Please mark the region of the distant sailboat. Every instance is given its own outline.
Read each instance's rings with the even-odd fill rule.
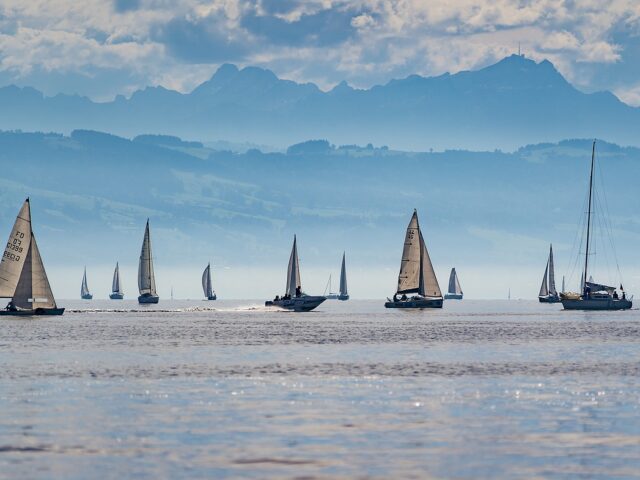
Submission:
[[[202,284],[204,295],[207,299],[212,301],[218,299],[212,287],[211,272],[210,262],[205,269],[202,275]]]
[[[85,266],[81,287],[81,298],[85,300],[91,300],[93,297],[88,288],[86,271],[86,267]]]
[[[331,292],[331,276],[330,274],[327,287],[325,290],[325,295],[327,299],[336,299],[344,301],[348,300],[349,296],[347,287],[346,266],[346,255],[343,251],[343,257],[341,266],[340,283],[340,288],[338,293]],[[326,294],[328,289],[329,294]]]
[[[455,268],[452,268],[449,280],[448,291],[445,295],[445,299],[463,299],[463,294]]]
[[[592,199],[593,195],[593,183],[596,142],[594,140],[592,148],[592,154],[590,170],[589,185],[588,206],[586,228],[586,243],[584,264],[584,268],[582,276],[582,290],[580,294],[574,293],[563,293],[561,299],[564,309],[571,310],[625,310],[632,308],[632,301],[626,298],[626,294],[620,285],[622,292],[621,299],[618,295],[615,287],[599,284],[594,282],[592,277],[588,273],[590,250],[591,224],[593,209]]]
[[[34,234],[32,230],[30,204],[28,197],[24,203],[16,219],[0,263],[0,297],[12,299],[4,310],[0,310],[0,315],[28,316],[33,315],[62,315],[65,309],[57,307],[46,273]]]
[[[117,261],[113,276],[112,285],[112,292],[109,296],[110,299],[115,300],[120,300],[124,298],[124,295],[122,291],[119,272],[119,265]]]
[[[288,266],[286,286],[285,293],[282,297],[276,296],[274,300],[265,302],[265,306],[278,306],[278,307],[299,312],[311,311],[326,300],[326,296],[310,296],[303,293],[302,289],[297,248],[297,242],[295,234]]]
[[[393,300],[389,299],[384,305],[388,308],[443,308],[443,298],[419,225],[417,213],[415,209],[407,228],[396,294],[394,294]],[[408,298],[407,294],[416,293],[413,297]]]
[[[149,224],[149,220],[147,220],[143,242],[140,256],[138,274],[138,283],[140,296],[138,298],[139,303],[144,304],[157,304],[159,301],[159,297],[156,292],[156,287],[153,264],[151,244]]]
[[[555,283],[554,265],[552,245],[550,245],[549,255],[543,278],[538,297],[540,303],[556,303],[560,302],[560,296],[556,290]]]

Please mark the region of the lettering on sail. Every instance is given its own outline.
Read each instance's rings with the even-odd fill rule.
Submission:
[[[9,239],[7,243],[6,249],[2,257],[11,260],[16,261],[20,261],[21,255],[24,249],[22,245],[22,241],[24,238],[24,233],[17,231],[13,239]]]

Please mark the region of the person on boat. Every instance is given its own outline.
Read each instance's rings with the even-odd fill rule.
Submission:
[[[407,299],[407,298],[406,294],[403,294],[401,298],[402,301],[406,301]]]
[[[396,303],[399,301],[398,298],[397,293],[395,293],[393,297],[393,302]]]
[[[613,294],[613,299],[615,300],[619,299],[619,296],[616,289]]]
[[[279,301],[280,299],[279,295],[276,295],[274,301]]]
[[[584,296],[587,300],[590,296],[590,293],[591,289],[589,285],[585,285],[584,290]]]
[[[8,311],[17,311],[17,309],[12,300],[11,301],[10,300],[5,308]]]
[[[301,287],[299,286],[296,287],[296,291],[295,293],[296,297],[300,297],[301,295]]]

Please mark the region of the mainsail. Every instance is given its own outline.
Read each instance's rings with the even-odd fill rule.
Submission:
[[[541,297],[545,297],[549,295],[548,282],[548,278],[549,262],[548,260],[545,270],[542,282],[539,293],[540,298]]]
[[[90,294],[88,287],[87,280],[86,271],[86,267],[85,267],[82,281],[81,290],[81,296],[85,296]]]
[[[340,289],[339,293],[343,296],[348,295],[347,283],[346,270],[345,254],[343,251],[343,256],[341,269],[340,282]]]
[[[204,295],[208,298],[213,296],[213,292],[210,269],[210,264],[208,264],[203,273],[202,278],[202,284]]]
[[[463,293],[457,276],[456,269],[452,268],[450,275],[448,289],[448,293],[450,294],[454,294],[459,295]]]
[[[549,265],[549,285],[548,289],[550,294],[556,296],[557,294],[555,283],[554,265],[552,244],[550,246],[550,250],[548,263]]]
[[[397,293],[401,294],[406,293],[417,293],[419,289],[420,277],[420,248],[419,229],[417,213],[415,210],[407,228],[405,238],[400,270],[398,280],[398,284]]]
[[[119,266],[117,262],[116,265],[114,272],[112,284],[112,293],[122,293],[121,289],[119,273]]]
[[[149,226],[149,220],[147,220],[139,264],[138,275],[138,283],[140,295],[149,294],[156,295],[156,286],[153,265],[151,244]]]
[[[299,286],[301,290],[301,279],[299,269],[299,262],[297,248],[297,242],[295,234],[294,236],[294,240],[288,266],[287,279],[286,289],[286,293],[292,297],[296,295],[296,290]]]
[[[407,228],[404,245],[400,271],[398,279],[397,294],[413,293],[417,293],[423,296],[441,297],[442,295],[426,246],[419,227],[417,213],[415,210]]]
[[[14,295],[27,255],[31,241],[31,216],[29,199],[27,198],[23,204],[18,214],[4,251],[3,257],[0,262],[0,297],[10,298]]]
[[[26,256],[22,270],[13,298],[13,303],[17,308],[32,310],[38,308],[56,308],[56,305],[35,238],[31,231],[30,244]]]

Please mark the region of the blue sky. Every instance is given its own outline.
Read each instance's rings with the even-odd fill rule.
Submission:
[[[268,67],[284,78],[317,83],[322,88],[330,88],[345,78],[353,86],[366,87],[410,74],[434,75],[482,67],[516,51],[520,42],[524,53],[535,60],[548,59],[575,85],[585,91],[610,90],[628,103],[640,106],[640,3],[634,0],[613,0],[607,3],[595,0],[351,0],[82,0],[0,0],[0,84],[32,85],[50,95],[60,92],[84,94],[98,100],[109,100],[117,94],[127,95],[148,85],[159,85],[186,92],[210,77],[222,62]]]

